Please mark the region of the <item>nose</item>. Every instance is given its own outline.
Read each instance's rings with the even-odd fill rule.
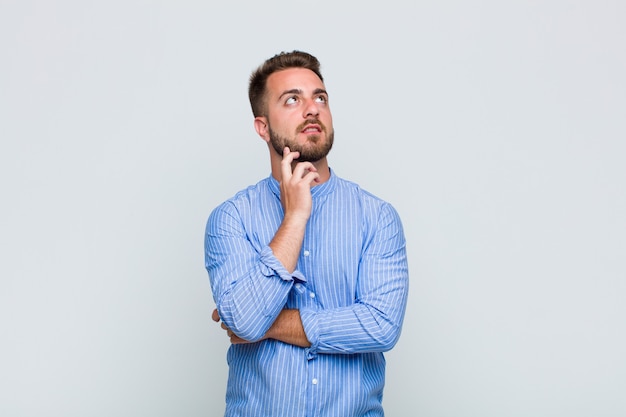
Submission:
[[[304,112],[303,116],[306,118],[310,117],[314,117],[317,118],[319,114],[319,109],[315,100],[316,99],[311,99],[306,101],[304,108]]]

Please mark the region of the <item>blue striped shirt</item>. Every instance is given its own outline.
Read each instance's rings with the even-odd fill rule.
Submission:
[[[398,340],[404,316],[408,290],[408,269],[402,224],[396,211],[390,204],[361,189],[358,185],[340,178],[332,172],[329,180],[312,188],[313,209],[307,225],[296,272],[289,273],[273,254],[268,245],[282,221],[283,213],[278,182],[271,176],[240,192],[213,210],[207,222],[205,238],[205,261],[214,298],[222,321],[241,338],[252,341],[261,339],[283,308],[299,309],[310,348],[302,348],[269,339],[254,343],[231,345],[226,356],[229,367],[225,416],[268,417],[328,416],[333,417],[383,416],[382,399],[385,376],[384,352],[392,348]]]

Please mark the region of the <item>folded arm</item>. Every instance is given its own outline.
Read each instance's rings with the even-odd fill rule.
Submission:
[[[294,163],[299,152],[291,152],[286,147],[281,164],[280,199],[284,215],[267,245],[252,237],[261,232],[254,226],[248,226],[248,231],[245,224],[255,225],[254,218],[264,215],[258,212],[242,214],[233,203],[224,203],[212,213],[207,224],[205,239],[205,261],[218,311],[224,326],[243,340],[256,341],[266,338],[269,330],[276,334],[286,329],[286,319],[274,324],[285,304],[294,280],[306,281],[304,277],[295,269],[311,208],[311,188],[319,176],[310,162]]]
[[[348,306],[330,309],[305,308],[300,311],[302,322],[308,339],[311,343],[310,354],[323,353],[350,353],[387,351],[393,347],[399,338],[404,317],[408,293],[408,268],[404,236],[398,213],[389,205],[384,205],[380,213],[375,233],[365,245],[360,262],[354,303]]]

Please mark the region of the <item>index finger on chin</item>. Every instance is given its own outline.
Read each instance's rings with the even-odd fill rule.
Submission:
[[[295,151],[296,152],[291,152],[289,148],[285,146],[283,153],[283,157],[281,165],[281,169],[282,179],[285,180],[291,178],[292,173],[291,166],[292,162],[299,156],[299,152]]]

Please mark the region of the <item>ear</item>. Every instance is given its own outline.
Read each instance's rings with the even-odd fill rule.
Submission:
[[[269,133],[269,129],[267,119],[265,116],[259,116],[254,119],[254,126],[257,133],[265,142],[269,143],[270,139]]]

